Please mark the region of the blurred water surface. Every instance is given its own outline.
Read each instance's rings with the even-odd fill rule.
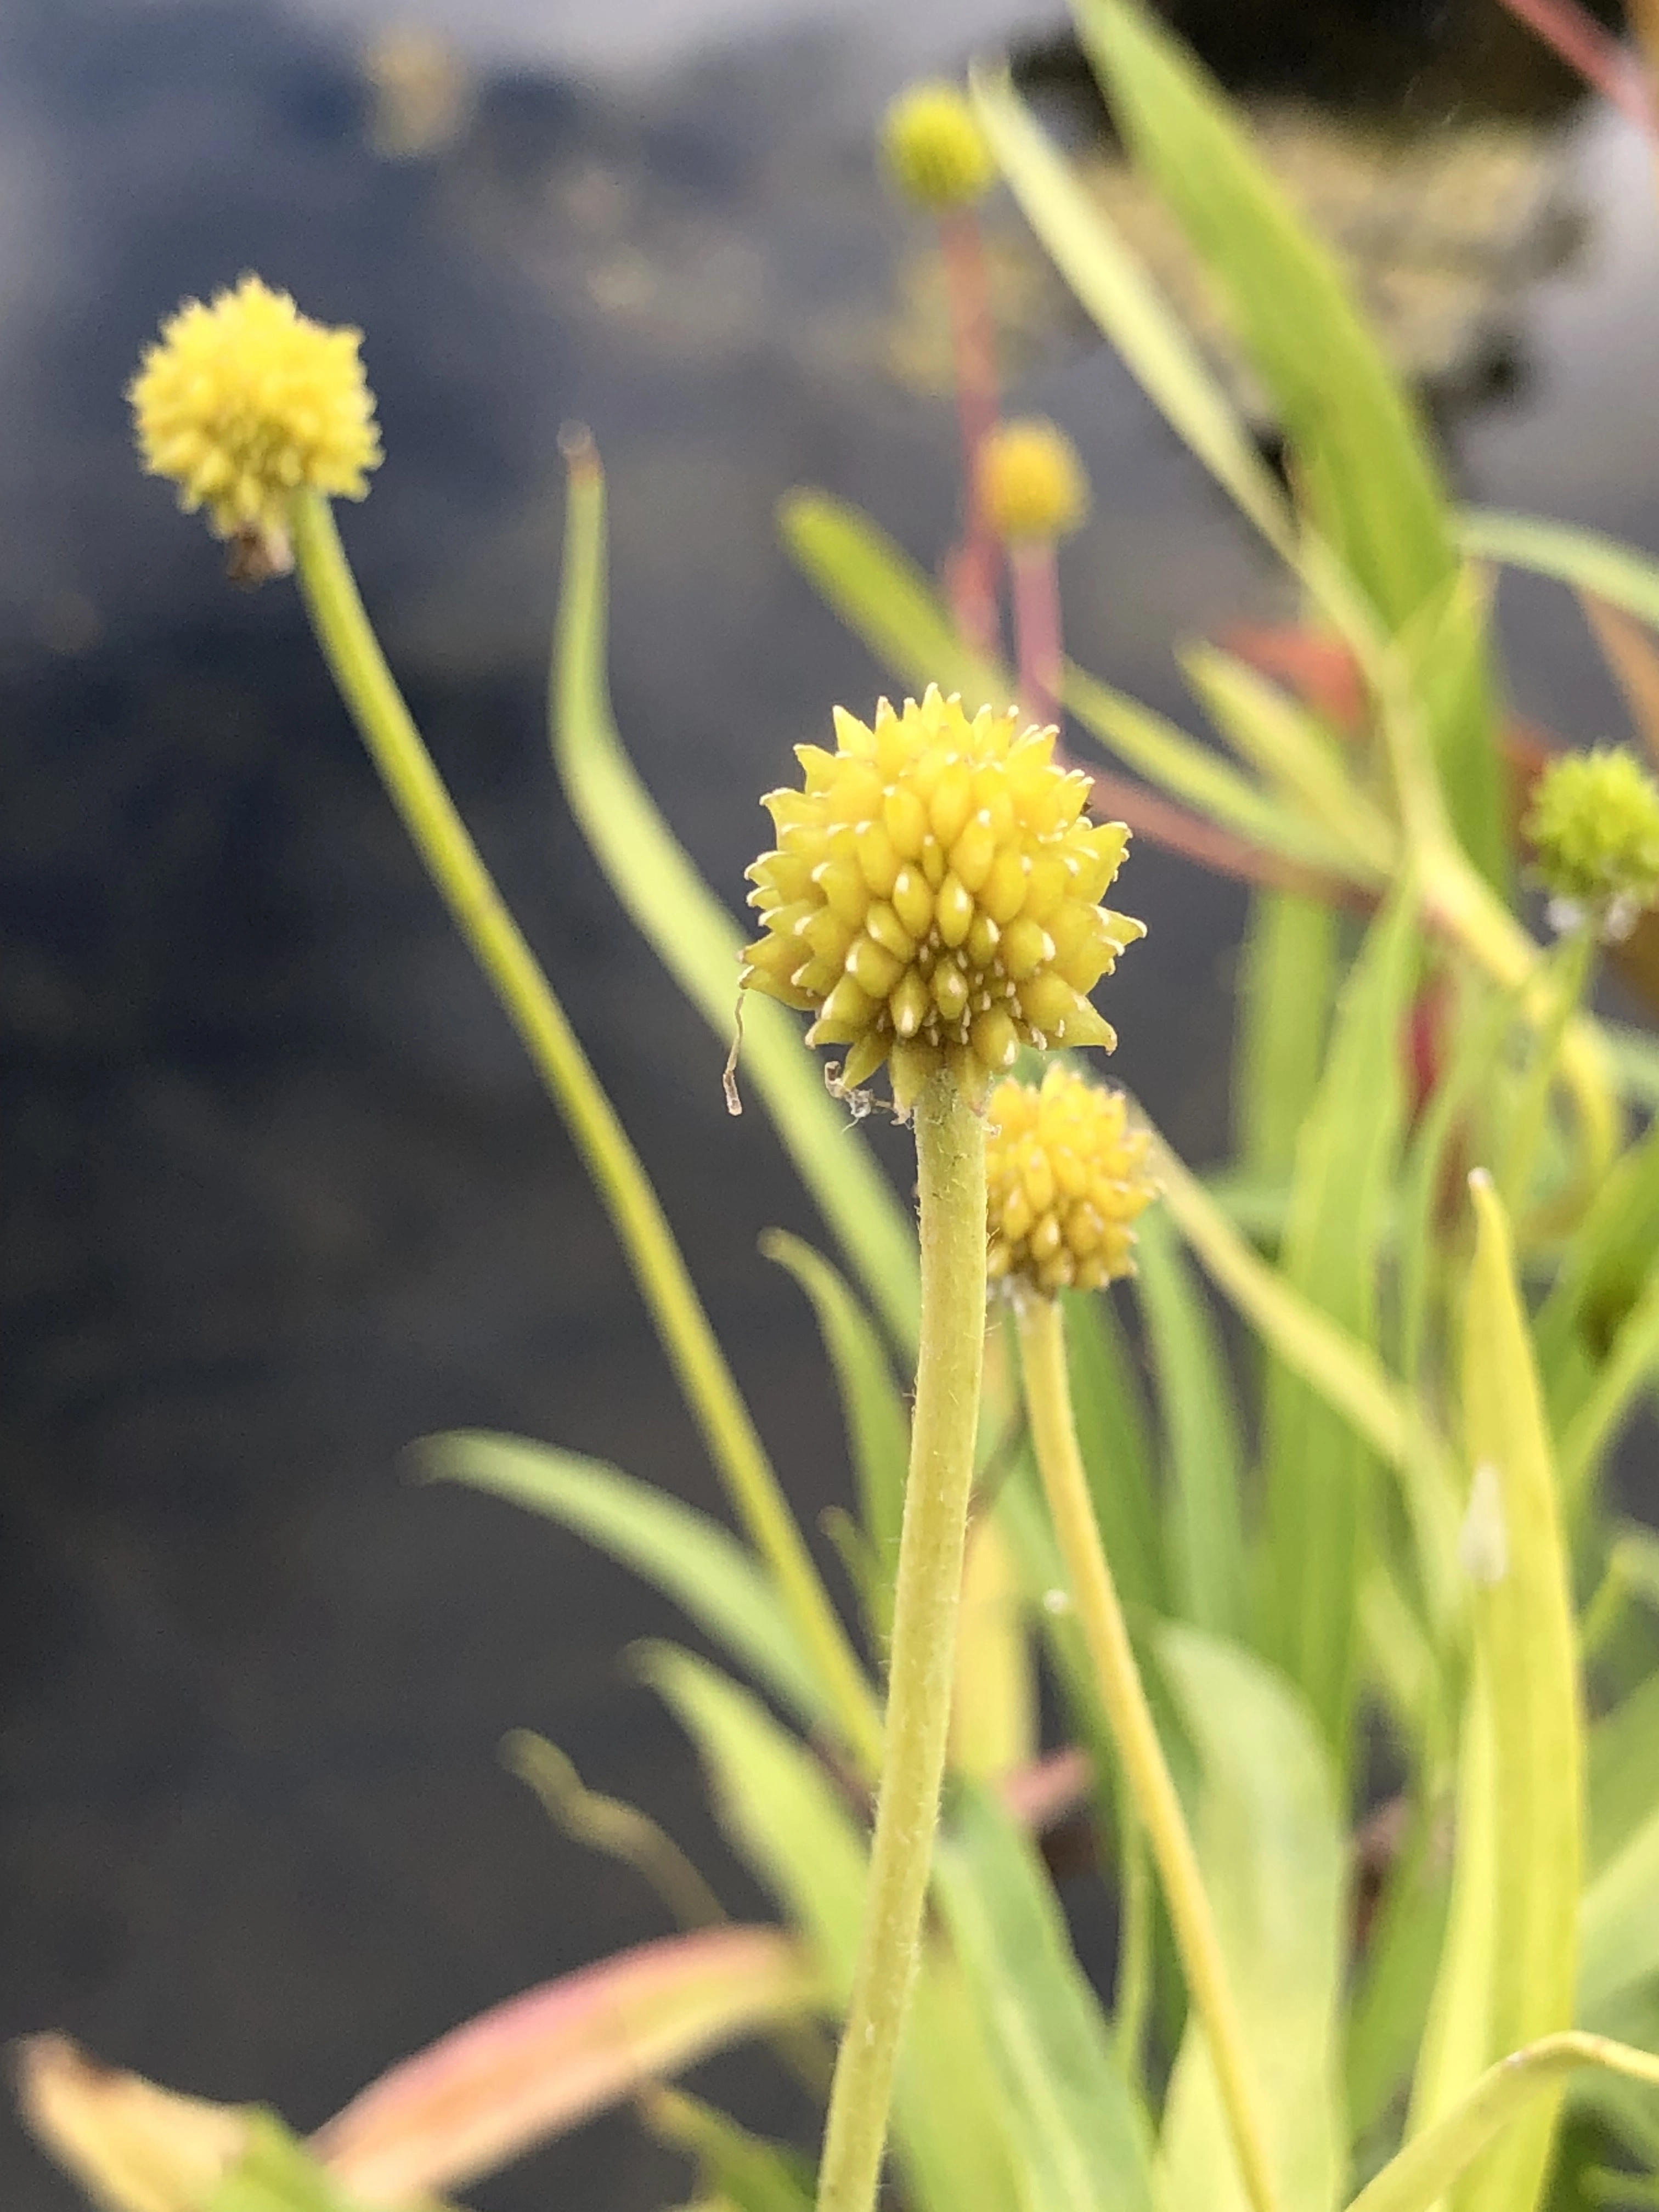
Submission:
[[[612,473],[616,705],[648,780],[710,877],[733,902],[763,823],[753,803],[838,699],[867,706],[879,679],[779,556],[773,501],[803,479],[861,500],[923,558],[945,542],[954,499],[950,412],[889,372],[916,235],[872,174],[868,119],[905,72],[999,29],[1044,33],[999,0],[882,12],[803,0],[635,0],[602,10],[453,0],[391,23],[354,0],[4,0],[0,48],[0,2034],[54,2024],[163,2080],[318,2122],[384,2061],[508,1991],[661,1928],[630,1879],[558,1839],[494,1756],[509,1725],[544,1729],[601,1785],[668,1819],[740,1910],[757,1901],[717,1847],[683,1745],[617,1659],[631,1638],[681,1632],[665,1608],[561,1534],[489,1501],[404,1486],[398,1449],[430,1429],[477,1423],[556,1437],[712,1506],[714,1486],[572,1153],[390,821],[283,586],[241,597],[222,586],[215,550],[131,465],[120,388],[160,315],[253,266],[322,318],[361,323],[390,455],[368,503],[343,519],[368,596],[431,740],[653,1170],[805,1518],[844,1489],[836,1415],[797,1297],[754,1253],[767,1223],[814,1231],[760,1120],[723,1114],[719,1049],[633,943],[562,811],[543,738],[544,663],[559,554],[561,422],[591,422]],[[1659,422],[1650,404],[1659,259],[1645,158],[1614,124],[1562,120],[1562,190],[1588,220],[1583,246],[1506,307],[1474,403],[1448,412],[1451,462],[1467,489],[1659,541]],[[1095,476],[1099,519],[1066,556],[1073,641],[1085,661],[1173,710],[1172,639],[1286,605],[1246,535],[1109,360],[1039,294],[1018,398],[1070,424]],[[1124,889],[1152,929],[1111,989],[1123,1075],[1194,1157],[1218,1152],[1237,896],[1146,849]],[[677,2165],[615,2119],[474,2193],[486,2212],[577,2198],[600,2212],[674,2202]],[[1516,702],[1579,736],[1614,730],[1613,703],[1563,599],[1505,588]],[[63,2212],[71,2195],[0,2120],[0,2199],[14,2212]],[[711,2086],[781,2124],[789,2107],[769,2058],[717,2067]],[[1352,9],[1382,83],[1425,84],[1384,11]],[[1418,127],[1461,128],[1460,104],[1437,89]]]

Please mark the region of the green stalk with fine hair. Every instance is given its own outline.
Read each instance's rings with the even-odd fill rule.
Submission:
[[[689,1405],[744,1529],[768,1567],[823,1686],[843,1739],[865,1771],[873,1772],[880,1759],[880,1728],[870,1688],[822,1583],[704,1310],[652,1184],[541,968],[505,904],[440,776],[386,662],[355,583],[327,501],[304,491],[295,498],[292,522],[298,580],[317,638],[341,694],[416,850],[561,1113],[608,1212]]]
[[[1099,1534],[1077,1436],[1067,1372],[1062,1319],[1057,1301],[1027,1291],[1018,1295],[1017,1310],[1027,1407],[1035,1451],[1074,1601],[1096,1670],[1097,1683],[1131,1796],[1157,1866],[1193,2003],[1202,2026],[1251,2212],[1280,2212],[1243,2027],[1194,1850],[1136,1664],[1120,1600]]]
[[[986,1304],[986,1170],[983,1121],[948,1071],[926,1082],[914,1108],[920,1199],[921,1325],[909,1465],[896,1583],[884,1763],[877,1808],[859,1956],[831,2091],[818,2182],[817,2212],[872,2212],[877,2196],[902,2027],[917,1960],[946,1752],[955,1668],[955,1646],[981,1378]]]

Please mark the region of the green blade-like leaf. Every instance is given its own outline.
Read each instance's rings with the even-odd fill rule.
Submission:
[[[813,1725],[828,1718],[827,1702],[768,1577],[744,1547],[715,1522],[666,1493],[595,1460],[531,1442],[485,1432],[459,1432],[429,1439],[419,1449],[422,1473],[493,1492],[558,1521],[658,1588],[796,1715]]]
[[[857,1955],[866,1877],[866,1844],[838,1792],[820,1765],[751,1698],[709,1667],[672,1647],[653,1646],[645,1662],[647,1674],[696,1743],[709,1770],[723,1823],[737,1849],[807,1936],[838,2008],[845,2006]],[[921,1962],[901,2057],[895,2104],[895,2128],[902,2164],[926,2212],[1006,2212],[1015,2199],[1003,2112],[980,2020],[963,1999],[952,1963],[930,1949]]]
[[[1522,568],[1559,580],[1659,628],[1659,559],[1600,533],[1545,520],[1493,511],[1474,509],[1458,517],[1458,534],[1464,550],[1472,556]]]
[[[1078,1963],[1040,1858],[1032,1844],[991,1793],[969,1785],[958,1793],[938,1853],[934,1886],[969,1991],[983,2021],[1009,2119],[1011,2141],[1021,2179],[1021,2202],[1031,2212],[1151,2212],[1153,2200],[1144,2124],[1132,2100],[1100,2008]]]
[[[1398,631],[1457,569],[1449,511],[1425,427],[1363,321],[1329,251],[1309,232],[1213,84],[1180,42],[1135,0],[1074,0],[1082,39],[1131,152],[1151,177],[1225,297],[1239,336],[1280,413],[1310,514],[1322,536],[1368,596],[1389,631]],[[1484,864],[1491,851],[1501,792],[1491,711],[1479,723],[1462,716],[1432,733],[1452,820],[1469,850]]]
[[[1593,2026],[1613,2015],[1612,2008],[1629,1991],[1659,1972],[1659,1805],[1601,1870],[1584,1894],[1581,1913],[1578,2018]]]
[[[1233,1088],[1235,1140],[1244,1167],[1288,1183],[1293,1168],[1296,1142],[1316,1092],[1337,975],[1337,917],[1329,904],[1296,893],[1258,891],[1252,900],[1238,991]]]
[[[1243,660],[1214,647],[1189,647],[1181,656],[1185,673],[1212,721],[1239,757],[1279,793],[1300,817],[1316,824],[1349,854],[1352,872],[1378,886],[1393,878],[1399,862],[1399,835],[1372,799],[1358,787],[1334,741],[1312,714]]]
[[[1370,930],[1339,1003],[1326,1070],[1300,1139],[1280,1265],[1287,1281],[1358,1342],[1374,1349],[1379,1341],[1377,1281],[1386,1213],[1403,1125],[1402,1052],[1406,1013],[1417,969],[1419,939],[1414,891],[1408,885],[1390,900]],[[1346,1772],[1358,1682],[1358,1590],[1376,1458],[1316,1388],[1280,1361],[1268,1366],[1264,1411],[1267,1556],[1274,1656],[1310,1701],[1340,1772]]]
[[[1005,69],[981,69],[970,76],[974,103],[998,161],[1029,223],[1076,296],[1188,447],[1276,547],[1287,551],[1294,544],[1294,525],[1282,492],[1200,349],[1109,220],[1036,121]]]
[[[896,1559],[908,1455],[909,1429],[904,1401],[895,1382],[884,1346],[868,1316],[838,1273],[807,1244],[783,1231],[771,1231],[762,1240],[764,1254],[787,1268],[811,1298],[836,1375],[857,1481],[863,1530],[884,1587],[890,1594]],[[875,1625],[883,1635],[890,1625],[890,1594]]]
[[[1494,1948],[1492,1966],[1490,2057],[1496,2058],[1572,2023],[1577,1967],[1577,1922],[1583,1847],[1583,1741],[1573,1611],[1548,1431],[1506,1220],[1489,1178],[1472,1177],[1477,1235],[1467,1296],[1463,1382],[1466,1450],[1476,1472],[1465,1552],[1480,1568],[1474,1613],[1476,1647],[1490,1702],[1492,1747]],[[1543,2185],[1557,2102],[1546,2094],[1480,2165],[1459,2195],[1460,2212],[1528,2212]]]
[[[1621,1319],[1604,1360],[1562,1436],[1559,1450],[1559,1473],[1565,1506],[1575,1525],[1582,1515],[1601,1462],[1635,1409],[1638,1401],[1659,1371],[1659,1269],[1655,1269],[1641,1295]]]
[[[1447,1923],[1449,1884],[1438,1822],[1431,1812],[1415,1815],[1404,1847],[1395,1859],[1370,1930],[1350,2010],[1346,2075],[1349,2124],[1354,2139],[1363,2141],[1380,2124],[1409,2074],[1422,2042]]]
[[[1205,1293],[1191,1276],[1170,1220],[1155,1206],[1139,1219],[1136,1292],[1146,1325],[1158,1389],[1168,1479],[1165,1541],[1170,1565],[1170,1608],[1177,1616],[1215,1634],[1243,1638],[1246,1630],[1246,1562],[1243,1508],[1243,1440],[1231,1375]]]
[[[1594,1881],[1631,1841],[1652,1813],[1659,1809],[1659,1673],[1650,1675],[1592,1725],[1588,1740],[1588,1875]]]
[[[1346,2144],[1340,2096],[1340,2012],[1346,1843],[1330,1764],[1305,1703],[1276,1672],[1239,1647],[1173,1624],[1159,1637],[1159,1661],[1199,1767],[1192,1829],[1231,1980],[1250,2034],[1255,2081],[1282,2212],[1328,2212],[1344,2180]],[[1200,2027],[1190,2023],[1170,2087],[1160,2149],[1170,2203],[1225,2212],[1248,2204]]]
[[[1109,1295],[1065,1293],[1061,1298],[1078,1435],[1097,1517],[1118,1586],[1127,1605],[1162,1610],[1164,1602],[1165,1568],[1147,1413],[1131,1353]]]
[[[963,643],[946,608],[927,577],[860,509],[826,493],[801,488],[779,502],[779,522],[787,548],[821,594],[877,657],[919,694],[933,683],[946,694],[959,693],[969,713],[987,703],[1001,712],[1013,696],[1015,685],[1005,669],[976,655]]]
[[[1331,1320],[1261,1259],[1170,1149],[1154,1133],[1152,1161],[1170,1214],[1205,1270],[1285,1366],[1309,1384],[1376,1454],[1396,1470],[1412,1527],[1431,1620],[1437,1632],[1449,1633],[1461,1607],[1456,1518],[1448,1449],[1414,1400],[1388,1374],[1373,1352]]]
[[[623,748],[611,716],[606,675],[605,486],[596,461],[588,456],[572,469],[550,697],[553,750],[562,783],[588,843],[636,926],[722,1043],[732,1037],[744,933],[704,882],[665,823]],[[799,1173],[870,1300],[902,1351],[914,1352],[919,1322],[919,1279],[914,1236],[907,1214],[856,1130],[823,1089],[820,1070],[802,1043],[799,1023],[784,1008],[755,994],[744,1001],[743,1070],[760,1096]]]
[[[786,544],[803,570],[830,605],[901,680],[919,692],[930,681],[961,691],[966,706],[986,700],[1005,706],[1015,690],[1009,676],[969,656],[957,637],[943,604],[916,565],[860,511],[820,491],[799,490],[780,509]],[[1341,875],[1346,864],[1341,848],[1243,778],[1224,759],[1163,718],[1067,663],[1064,678],[1064,704],[1103,746],[1145,778],[1217,823],[1299,865]]]
[[[1659,2088],[1659,2058],[1599,2036],[1569,2031],[1541,2039],[1492,2066],[1475,2082],[1463,2100],[1432,2127],[1413,2139],[1352,2202],[1347,2212],[1431,2212],[1490,2146],[1531,2120],[1540,2100],[1553,2105],[1565,2077],[1579,2068],[1596,2068]],[[1516,2199],[1513,2212],[1521,2212],[1522,2199]]]
[[[738,2212],[811,2212],[813,2196],[811,2169],[798,2154],[755,2136],[714,2107],[678,2090],[656,2090],[641,2100],[646,2121],[657,2136],[698,2162],[701,2189],[719,2197]]]

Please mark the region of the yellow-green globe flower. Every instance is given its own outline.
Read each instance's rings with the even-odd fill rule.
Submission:
[[[1570,905],[1595,909],[1607,934],[1623,935],[1641,911],[1659,901],[1659,786],[1627,750],[1601,748],[1556,757],[1540,777],[1522,831],[1533,848],[1539,872],[1550,893]]]
[[[946,81],[928,81],[910,87],[891,103],[884,123],[883,144],[888,166],[901,190],[915,203],[937,212],[968,205],[983,197],[996,175],[994,156],[969,100],[958,86]]]
[[[1012,1079],[998,1085],[989,1102],[986,1127],[990,1274],[1049,1296],[1068,1288],[1095,1289],[1133,1271],[1134,1221],[1158,1194],[1147,1166],[1149,1136],[1129,1127],[1123,1095],[1097,1087],[1062,1064],[1049,1068],[1040,1089]]]
[[[815,1015],[807,1042],[851,1047],[839,1079],[848,1088],[864,1085],[887,1061],[896,1106],[905,1114],[929,1075],[948,1066],[974,1100],[1012,1066],[1021,1044],[1115,1047],[1115,1035],[1088,997],[1145,925],[1099,904],[1122,861],[1130,833],[1121,822],[1095,825],[1084,814],[1090,779],[1054,763],[1055,730],[1022,726],[1018,712],[966,714],[932,686],[921,703],[908,700],[900,714],[882,700],[871,726],[836,709],[836,751],[797,747],[805,785],[768,795],[778,843],[748,870],[765,933],[744,952],[743,983]]]
[[[1090,485],[1075,447],[1063,431],[1044,418],[1012,420],[997,427],[985,439],[979,459],[980,494],[986,518],[998,536],[1012,544],[1048,541],[1072,533],[1087,519]]]
[[[303,486],[330,496],[362,497],[381,453],[372,398],[359,356],[361,332],[350,328],[329,329],[300,314],[292,299],[249,274],[207,305],[190,300],[164,325],[127,392],[146,472],[173,480],[186,512],[204,508],[218,537],[264,541],[276,566],[284,565],[292,495]]]

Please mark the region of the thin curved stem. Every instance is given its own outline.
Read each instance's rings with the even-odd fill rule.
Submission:
[[[357,591],[327,502],[309,493],[296,497],[292,521],[298,580],[317,638],[343,697],[416,850],[561,1113],[611,1218],[693,1415],[749,1537],[769,1568],[822,1683],[847,1744],[867,1771],[879,1763],[880,1728],[870,1688],[819,1577],[712,1328],[651,1182],[544,973],[506,906],[435,768],[386,665]]]
[[[955,1645],[982,1369],[986,1291],[986,1182],[983,1123],[949,1073],[937,1073],[924,1085],[915,1110],[920,1194],[922,1311],[910,1458],[896,1584],[884,1759],[874,1826],[859,1957],[830,2096],[818,2181],[817,2212],[872,2212],[878,2185],[901,2035],[917,1959],[945,1757],[955,1668]]]
[[[1157,1732],[1096,1520],[1074,1425],[1060,1310],[1054,1299],[1026,1295],[1017,1306],[1027,1406],[1037,1461],[1075,1605],[1096,1669],[1097,1683],[1128,1786],[1156,1863],[1193,2003],[1202,2025],[1246,2194],[1255,2212],[1279,2212],[1253,2069],[1196,1855]]]

